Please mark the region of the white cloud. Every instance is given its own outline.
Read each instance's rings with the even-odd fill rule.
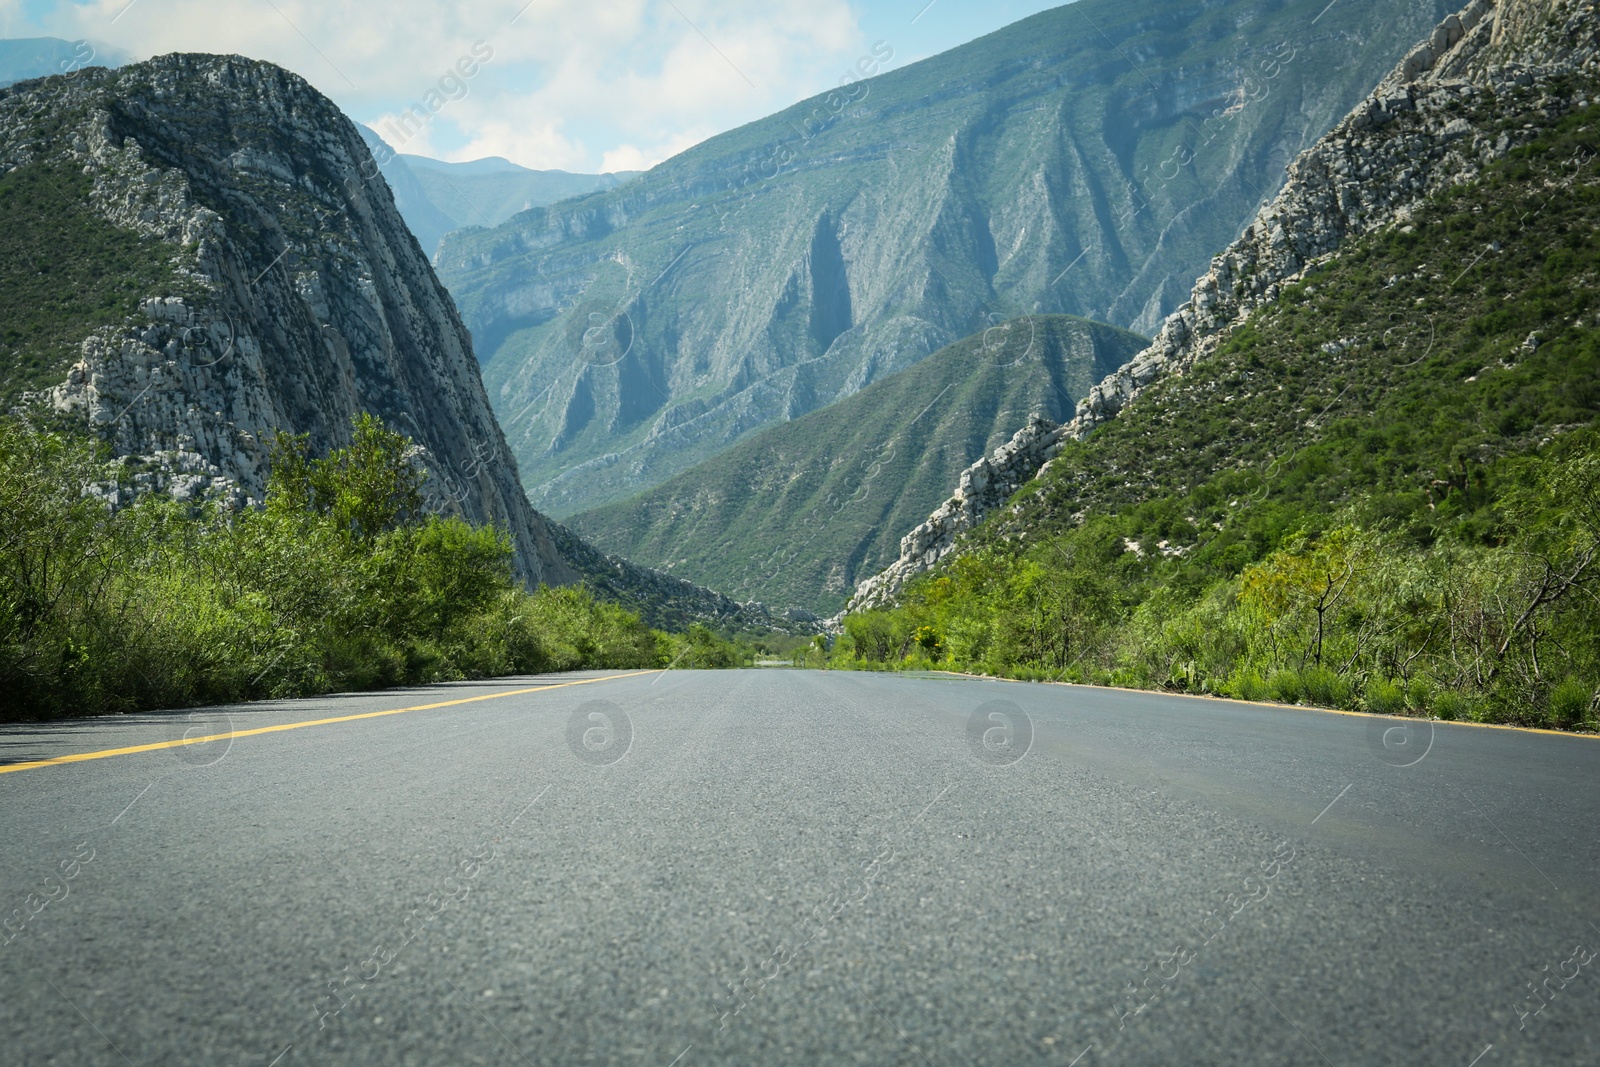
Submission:
[[[691,147],[720,131],[705,130],[698,132],[688,132],[676,135],[669,139],[649,146],[623,144],[606,151],[601,160],[600,170],[604,173],[612,172],[646,170],[658,163]]]
[[[102,40],[141,57],[172,51],[236,52],[282,64],[300,73],[358,119],[378,127],[427,95],[478,40],[494,51],[463,97],[446,101],[404,150],[455,158],[500,154],[528,166],[574,170],[639,169],[719,131],[755,119],[833,85],[866,45],[850,0],[542,0],[490,0],[394,0],[382,6],[325,0],[144,0],[92,0],[60,6],[39,23],[40,32]],[[15,3],[0,0],[0,15],[10,15]]]

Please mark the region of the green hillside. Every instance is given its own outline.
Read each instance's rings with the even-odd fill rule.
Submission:
[[[1489,169],[1482,180],[1438,196],[1412,220],[1360,242],[1250,317],[1211,359],[1154,386],[1117,419],[1062,452],[1050,469],[975,533],[966,550],[911,585],[901,607],[851,618],[848,660],[885,663],[905,657],[1025,677],[1056,677],[1568,727],[1596,720],[1600,696],[1600,370],[1600,135],[1600,107],[1588,107]],[[1596,99],[1591,83],[1567,86],[1572,99]]]
[[[42,389],[59,383],[79,356],[79,343],[97,327],[122,323],[146,296],[180,291],[168,247],[115,225],[81,207],[89,194],[90,180],[76,170],[56,164],[31,163],[0,176],[0,410],[14,404],[24,391]]]
[[[1166,0],[1080,0],[908,66],[885,41],[860,66],[874,76],[700,143],[619,188],[521,213],[491,230],[460,230],[443,243],[436,263],[473,334],[488,390],[535,506],[559,518],[625,499],[706,459],[757,430],[820,408],[1004,317],[1069,313],[1149,333],[1184,296],[1215,250],[1232,240],[1283,180],[1284,166],[1359,100],[1453,4],[1394,0],[1218,0],[1177,5]]]
[[[569,524],[604,549],[671,572],[741,599],[802,606],[825,615],[840,610],[857,580],[893,560],[901,537],[942,501],[961,470],[1004,440],[1033,412],[1062,422],[1094,382],[1123,363],[1147,343],[1136,334],[1071,316],[1035,316],[1011,321],[946,347],[913,368],[895,374],[838,403],[764,431],[636,498],[578,515]]]

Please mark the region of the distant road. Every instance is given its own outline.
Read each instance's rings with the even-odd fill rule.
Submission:
[[[868,674],[751,670],[531,678],[0,729],[0,1061],[7,1065],[907,1064],[1442,1064],[1600,1064],[1600,740],[1085,688]]]

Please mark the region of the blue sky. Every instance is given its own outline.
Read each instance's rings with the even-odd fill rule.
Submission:
[[[1036,0],[538,0],[393,0],[379,5],[316,0],[0,0],[0,37],[52,36],[101,42],[140,58],[175,50],[243,53],[292,68],[403,151],[453,160],[499,154],[529,167],[585,171],[641,169],[723,130],[751,121],[834,85],[863,57],[893,51],[883,68],[893,70],[1058,4]],[[430,105],[427,124],[405,131],[392,123],[409,105]]]

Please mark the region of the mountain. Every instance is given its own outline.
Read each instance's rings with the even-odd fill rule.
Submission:
[[[0,39],[0,87],[25,80],[59,74],[69,74],[89,66],[117,67],[129,61],[130,57],[119,49],[101,43],[85,40],[69,41],[57,38]]]
[[[128,468],[132,490],[248,506],[262,498],[271,436],[277,429],[307,434],[316,454],[348,442],[354,414],[368,411],[412,438],[429,473],[429,504],[436,511],[506,528],[514,545],[516,573],[528,584],[586,582],[666,616],[733,618],[743,610],[728,599],[606,557],[531,509],[487,399],[465,326],[409,230],[356,127],[328,100],[291,72],[243,57],[174,54],[113,70],[89,68],[0,90],[0,353],[0,399],[37,416],[41,408],[87,425]]]
[[[1019,678],[1133,686],[1374,712],[1595,731],[1600,725],[1600,324],[1600,4],[1593,0],[1477,0],[1436,28],[1343,122],[1295,162],[1284,190],[1221,256],[1148,349],[1095,389],[1060,435],[1063,444],[1021,489],[952,541],[926,526],[907,536],[898,564],[861,587],[833,660],[840,665],[936,666]],[[1371,718],[1366,738],[1375,758],[1409,767],[1426,755],[1434,728]]]
[[[453,228],[499,225],[519,212],[599,191],[616,188],[642,172],[630,171],[600,174],[579,174],[558,170],[536,170],[522,167],[498,156],[460,163],[450,163],[414,155],[401,155],[433,203],[456,223]]]
[[[1006,450],[1011,429],[1031,411],[1065,419],[1093,383],[1122,364],[1148,342],[1131,332],[1069,316],[1035,316],[1007,322],[954,344],[825,408],[768,428],[633,499],[582,513],[568,520],[575,530],[607,550],[743,598],[798,605],[825,615],[838,611],[858,580],[894,559],[901,534],[941,499],[952,480],[965,466],[994,449]]]
[[[1148,333],[1180,299],[1193,278],[1278,186],[1284,165],[1342,114],[1446,11],[1442,3],[1387,0],[1087,0],[1037,15],[928,60],[882,74],[894,47],[883,41],[855,69],[873,76],[700,144],[619,188],[521,214],[494,229],[460,231],[445,242],[436,259],[485,360],[485,381],[536,505],[562,516],[628,497],[704,460],[758,429],[817,409],[998,320],[1028,314],[1073,313]]]
[[[430,257],[446,234],[466,226],[495,226],[521,211],[616,186],[640,172],[595,175],[575,174],[559,170],[541,171],[525,168],[497,156],[459,163],[450,163],[421,156],[395,152],[377,132],[365,126],[358,126],[393,193],[402,216]]]
[[[1390,351],[1418,359],[1425,392],[1443,387],[1431,377],[1441,367],[1460,372],[1485,404],[1502,403],[1473,373],[1491,357],[1486,335],[1516,352],[1529,332],[1569,324],[1538,296],[1514,314],[1518,298],[1503,279],[1483,295],[1491,309],[1434,284],[1486,263],[1484,273],[1509,260],[1505,245],[1514,240],[1529,255],[1543,248],[1506,223],[1475,241],[1470,232],[1487,223],[1481,201],[1450,208],[1457,187],[1477,188],[1485,167],[1539,140],[1558,118],[1600,96],[1593,82],[1595,28],[1582,22],[1592,3],[1559,6],[1551,0],[1476,1],[1435,28],[1337,126],[1293,162],[1284,189],[1218,257],[1146,350],[1092,389],[1063,433],[1082,440],[1130,406],[1147,408],[1137,428],[1095,433],[1073,461],[1108,465],[1095,476],[1041,470],[1056,511],[1079,516],[1093,503],[1133,505],[1152,487],[1196,482],[1261,455],[1263,468],[1281,455],[1286,443],[1321,435],[1329,403],[1375,407]],[[964,503],[959,492],[903,540],[900,559],[858,588],[854,609],[890,602],[915,576],[955,551],[986,509],[951,522]],[[1431,217],[1453,234],[1428,257],[1399,258],[1389,272],[1357,271],[1353,249],[1378,258],[1387,245],[1419,242],[1420,213],[1431,208]],[[1332,269],[1357,272],[1345,304],[1330,304],[1321,276]],[[1450,428],[1453,434],[1487,433],[1491,448],[1509,447],[1479,416]],[[1220,351],[1244,352],[1259,365],[1219,365],[1198,376]],[[1522,188],[1519,212],[1536,216],[1538,184]],[[1273,344],[1257,344],[1263,322],[1277,326]],[[1249,383],[1262,377],[1260,366],[1273,368],[1271,391]],[[1325,377],[1338,387],[1322,397],[1312,384]],[[1117,451],[1132,447],[1124,433],[1143,443],[1132,456]],[[1588,391],[1579,387],[1569,395],[1583,407]],[[1520,416],[1548,428],[1546,415]],[[1525,294],[1529,283],[1519,277],[1515,294]],[[1545,20],[1571,31],[1563,38]],[[1362,384],[1352,375],[1379,375]],[[1222,412],[1210,393],[1224,396]],[[1518,436],[1528,428],[1512,418]]]
[[[425,253],[430,256],[438,247],[444,235],[459,227],[456,221],[437,206],[404,158],[393,150],[379,135],[364,125],[358,125],[357,129],[376,161],[380,171],[392,194],[396,208]]]

